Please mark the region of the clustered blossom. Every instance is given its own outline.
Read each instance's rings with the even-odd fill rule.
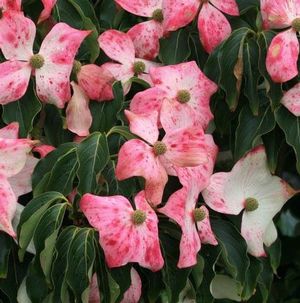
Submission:
[[[160,271],[165,266],[159,236],[159,216],[166,217],[181,228],[180,253],[177,266],[182,269],[197,264],[197,256],[202,244],[218,245],[209,216],[209,208],[224,214],[239,215],[242,211],[241,234],[245,240],[250,254],[257,257],[266,256],[264,245],[269,246],[277,239],[277,232],[273,220],[285,202],[296,193],[287,183],[269,172],[264,146],[256,147],[236,163],[230,172],[214,172],[218,149],[211,134],[206,133],[213,116],[210,106],[211,97],[219,87],[203,73],[195,61],[191,61],[168,66],[152,61],[159,53],[159,39],[168,33],[185,26],[191,22],[199,10],[198,25],[200,39],[206,51],[210,54],[231,32],[231,26],[223,13],[234,16],[240,14],[235,0],[186,1],[178,0],[116,0],[115,2],[129,12],[152,20],[137,24],[126,33],[112,29],[104,31],[98,38],[99,47],[112,61],[99,66],[95,64],[82,64],[75,60],[77,50],[91,31],[75,29],[64,23],[56,23],[43,40],[38,54],[33,54],[36,26],[21,10],[21,1],[0,1],[1,14],[0,21],[0,48],[7,61],[0,64],[0,104],[4,105],[20,99],[25,95],[31,76],[35,77],[37,97],[43,102],[54,104],[61,109],[65,109],[67,128],[77,135],[75,141],[88,136],[93,120],[89,107],[90,99],[94,102],[112,101],[113,97],[112,84],[116,81],[121,81],[124,95],[130,92],[132,77],[136,76],[148,82],[151,87],[134,95],[124,113],[131,132],[137,137],[123,143],[118,153],[115,175],[119,181],[140,176],[145,182],[141,191],[136,194],[132,201],[123,195],[103,196],[86,193],[80,198],[79,207],[91,226],[99,232],[99,242],[104,252],[106,263],[111,268],[123,266],[134,262],[153,271]],[[31,176],[38,159],[30,154],[31,150],[38,152],[44,157],[55,148],[48,145],[35,146],[38,141],[18,138],[18,124],[12,123],[0,130],[0,230],[15,238],[12,220],[16,211],[18,197],[31,191]],[[261,0],[263,24],[268,29],[290,28],[276,35],[269,48],[266,61],[267,70],[275,82],[285,82],[298,75],[297,62],[299,51],[297,33],[300,29],[300,6],[296,0],[273,1]],[[282,103],[295,115],[300,116],[300,88],[299,83],[283,95]],[[132,283],[121,302],[138,302],[141,295],[141,279],[137,271],[132,267],[131,274]],[[170,175],[177,178],[182,187],[165,199],[164,191]],[[44,9],[37,22],[43,22],[49,17],[56,1],[43,0]],[[90,302],[100,302],[98,283],[94,275],[91,284]],[[76,194],[76,188],[70,196],[71,201]],[[200,194],[205,202],[200,203]],[[72,70],[75,79],[71,81]]]

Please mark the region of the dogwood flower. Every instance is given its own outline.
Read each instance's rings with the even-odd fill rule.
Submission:
[[[50,17],[52,10],[55,5],[57,1],[58,0],[42,0],[42,1],[44,8],[41,13],[38,20],[38,23],[42,22],[46,20]]]
[[[152,18],[152,20],[140,23],[131,28],[128,32],[134,43],[138,56],[148,59],[153,59],[159,54],[159,40],[165,33],[176,30],[189,24],[195,17],[200,7],[198,22],[198,27],[200,38],[205,50],[210,53],[213,49],[229,36],[231,32],[231,27],[228,21],[221,12],[235,16],[239,15],[238,7],[235,0],[228,0],[224,1],[218,0],[204,1],[200,0],[153,0],[149,1],[127,0],[115,0],[119,5],[127,11],[140,16]]]
[[[89,194],[85,194],[80,201],[80,207],[90,224],[99,231],[99,242],[104,251],[106,261],[109,267],[117,267],[122,266],[130,262],[137,262],[141,266],[149,269],[153,271],[158,271],[163,267],[164,261],[161,253],[158,235],[158,219],[155,213],[149,205],[145,197],[145,193],[142,191],[136,195],[135,200],[136,209],[134,209],[128,200],[122,196],[118,196],[102,197]]]
[[[102,65],[102,68],[106,69],[113,75],[115,79],[121,81],[123,85],[124,93],[128,93],[131,85],[129,80],[135,75],[144,80],[149,82],[149,78],[148,74],[150,67],[157,66],[160,64],[138,58],[136,58],[134,46],[132,41],[129,35],[125,33],[115,30],[107,30],[99,36],[98,40],[100,47],[108,57],[115,61],[120,63],[113,63],[109,62]]]
[[[212,81],[206,77],[204,73],[200,70],[195,61],[192,61],[179,64],[161,67],[154,67],[150,69],[150,76],[154,86],[135,95],[130,104],[130,110],[137,114],[150,114],[154,111],[159,111],[161,123],[164,123],[166,130],[177,128],[186,127],[187,123],[191,126],[206,128],[208,124],[213,117],[209,105],[211,96],[217,91],[217,85]]]
[[[17,123],[12,123],[0,130],[0,198],[0,229],[14,238],[16,235],[12,225],[12,221],[16,212],[18,195],[19,196],[31,191],[31,175],[35,166],[39,160],[28,155],[30,151],[36,142],[29,139],[18,139],[18,133],[19,127]]]
[[[162,140],[158,140],[159,134],[157,123],[157,117],[158,113],[154,112],[151,116],[139,116],[129,111],[125,110],[125,114],[129,122],[131,132],[146,140],[134,139],[130,140],[124,143],[121,148],[118,155],[118,160],[116,168],[116,176],[118,180],[123,180],[135,176],[140,176],[144,178],[146,182],[145,187],[145,191],[147,199],[152,205],[157,205],[161,203],[164,188],[168,178],[165,163],[169,163],[173,165],[182,167],[189,166],[195,166],[208,161],[207,150],[204,133],[202,128],[184,128],[167,132]]]
[[[290,28],[276,35],[272,40],[267,52],[266,65],[267,70],[274,82],[282,83],[294,78],[298,73],[297,63],[299,52],[299,46],[297,34],[300,30],[300,5],[299,1],[293,0],[260,0],[261,7],[261,11],[264,27],[267,29],[284,29],[290,26]]]
[[[297,83],[296,85],[286,92],[285,92],[283,98],[282,96],[281,102],[288,110],[296,116],[300,116],[300,83]]]
[[[22,12],[9,11],[5,11],[0,21],[1,32],[0,33],[0,46],[4,56],[8,61],[0,64],[0,104],[5,104],[20,99],[26,92],[32,70],[35,70],[37,95],[41,101],[55,104],[58,108],[63,108],[65,103],[70,100],[71,96],[70,83],[69,79],[73,65],[75,55],[82,41],[91,32],[74,29],[64,23],[59,23],[54,26],[42,42],[39,54],[33,54],[32,49],[36,31],[35,24],[29,19],[24,16]]]
[[[248,252],[252,255],[258,257],[265,256],[263,244],[269,246],[277,239],[277,231],[272,219],[280,210],[286,201],[295,194],[295,191],[283,180],[276,176],[272,176],[268,168],[265,150],[262,145],[250,151],[246,156],[238,161],[234,166],[231,172],[226,173],[222,172],[216,173],[211,177],[209,186],[202,192],[204,199],[208,206],[217,211],[226,214],[238,215],[243,210],[241,229],[241,233],[248,245]]]
[[[207,147],[207,152],[209,159],[207,163],[194,167],[176,167],[175,169],[178,175],[180,181],[183,186],[184,187],[172,194],[164,207],[158,209],[158,211],[164,214],[179,224],[182,230],[182,235],[180,243],[180,256],[177,266],[180,268],[190,267],[197,263],[197,254],[201,247],[201,243],[208,243],[213,245],[217,245],[217,242],[211,228],[207,210],[205,206],[201,206],[200,208],[195,208],[199,194],[209,183],[210,177],[212,175],[218,149],[210,135],[206,135]]]
[[[120,302],[121,303],[138,303],[141,296],[142,286],[142,284],[141,279],[137,271],[132,267],[130,272],[131,280],[131,284],[128,290],[124,293],[123,298]],[[95,273],[92,278],[92,280],[90,288],[89,303],[100,303],[100,296],[99,289],[97,281],[97,277]]]
[[[20,11],[21,9],[21,0],[0,0],[0,10],[3,12],[7,10],[11,10]]]

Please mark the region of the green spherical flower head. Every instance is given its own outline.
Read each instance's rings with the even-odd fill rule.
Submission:
[[[297,18],[293,20],[292,23],[292,27],[295,31],[300,32],[300,18]]]
[[[136,61],[138,62],[135,62],[133,67],[134,73],[138,75],[144,72],[145,72],[146,67],[144,62],[140,61]]]
[[[200,208],[196,208],[193,213],[194,218],[195,222],[199,222],[204,220],[206,218],[206,214],[204,210]]]
[[[247,198],[245,202],[245,210],[248,211],[252,211],[256,210],[259,206],[259,204],[257,200],[253,198]]]
[[[73,74],[76,75],[80,72],[82,65],[80,62],[81,61],[75,60],[74,61],[72,71]]]
[[[189,100],[190,102],[191,96],[190,94],[189,91],[185,90],[179,90],[176,97],[177,101],[183,104],[188,102]]]
[[[44,64],[45,60],[44,60],[43,56],[40,55],[40,54],[37,54],[33,55],[30,59],[30,66],[31,64],[32,68],[37,69],[41,68]]]
[[[155,155],[157,156],[165,154],[167,150],[167,146],[165,145],[166,144],[160,141],[157,141],[153,146],[153,150]]]
[[[145,212],[140,210],[135,210],[132,215],[132,220],[135,226],[136,225],[140,225],[144,223],[147,217]]]
[[[152,17],[152,19],[160,23],[162,23],[164,19],[163,13],[162,9],[157,9],[153,12]]]

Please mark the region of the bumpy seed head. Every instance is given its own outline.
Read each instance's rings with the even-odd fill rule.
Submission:
[[[164,18],[162,9],[157,9],[153,12],[152,16],[152,20],[153,19],[158,22],[161,23],[163,22]]]
[[[74,61],[72,71],[73,74],[76,75],[80,72],[82,65],[80,62],[81,61],[75,60]]]
[[[30,65],[33,67],[31,68],[37,69],[41,68],[44,64],[45,61],[42,55],[38,54],[33,55],[30,59]]]
[[[133,66],[133,69],[134,73],[138,75],[144,72],[145,72],[146,67],[144,62],[140,61],[136,61]]]
[[[245,202],[245,210],[248,211],[252,211],[256,210],[259,206],[259,204],[257,200],[253,198],[247,198]]]
[[[136,225],[140,225],[144,223],[147,217],[145,212],[140,210],[135,210],[132,214],[132,220],[135,226]]]
[[[293,20],[292,23],[292,27],[295,31],[300,32],[300,18],[297,18]]]
[[[204,220],[206,218],[206,214],[204,210],[200,208],[196,208],[196,210],[195,208],[193,212],[194,220],[195,222],[199,222]]]
[[[176,98],[178,102],[183,103],[187,103],[189,100],[190,102],[191,96],[190,94],[189,91],[185,90],[179,90],[177,93],[177,94]]]
[[[153,150],[155,155],[157,156],[165,154],[167,150],[167,148],[166,144],[161,141],[157,141],[153,146]]]

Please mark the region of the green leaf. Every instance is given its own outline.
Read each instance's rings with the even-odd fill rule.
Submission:
[[[270,247],[266,247],[266,252],[268,253],[270,261],[270,264],[274,274],[277,274],[277,270],[280,264],[281,258],[281,242],[279,238],[277,238],[277,239]]]
[[[19,251],[19,257],[22,261],[26,250],[34,234],[36,226],[38,225],[40,219],[48,208],[55,203],[59,203],[68,200],[64,196],[57,192],[47,192],[36,197],[32,199],[29,203],[24,209],[21,215],[20,220],[17,231],[19,243],[20,250]]]
[[[35,262],[39,262],[48,283],[50,283],[50,271],[52,263],[55,243],[60,229],[61,227],[67,205],[67,203],[63,203],[61,204],[56,204],[47,209],[41,218],[35,230],[34,237],[33,239],[36,250]]]
[[[42,186],[37,186],[34,190],[34,196],[43,192],[52,191],[56,191],[61,193],[66,196],[73,190],[73,184],[76,174],[78,167],[78,163],[76,151],[76,148],[74,147],[58,158],[57,160],[49,172],[48,171],[49,175],[45,176],[47,178],[45,183],[43,182]],[[40,180],[43,181],[44,179]]]
[[[33,128],[34,119],[40,111],[42,107],[35,93],[32,80],[29,84],[26,94],[19,100],[8,104],[3,106],[3,112],[2,117],[4,122],[8,124],[15,121],[19,123],[19,134],[21,138],[26,138]]]
[[[226,101],[233,112],[236,109],[238,102],[242,80],[243,70],[243,48],[245,39],[247,35],[252,32],[247,28],[240,28],[232,32],[231,36],[225,41],[221,48],[220,65],[221,73],[220,84],[222,88],[226,94]]]
[[[227,270],[235,280],[240,282],[242,286],[246,278],[246,273],[249,267],[250,262],[247,253],[247,246],[244,239],[237,230],[230,222],[219,219],[217,220],[211,220],[213,229],[215,233],[221,248],[221,257],[224,262],[225,266]]]
[[[125,138],[127,140],[136,139],[137,137],[137,136],[131,133],[128,126],[115,126],[110,129],[110,130],[107,134],[107,136],[109,136],[113,134],[118,134]]]
[[[275,112],[275,118],[278,124],[285,134],[286,141],[293,149],[295,153],[297,161],[296,166],[298,172],[300,173],[300,117],[296,117],[285,108],[286,107],[280,106]]]
[[[80,194],[89,193],[96,193],[98,188],[98,184],[97,179],[109,160],[109,153],[107,141],[106,136],[98,132],[91,135],[84,140],[80,143],[77,149],[78,162],[79,162],[78,174],[79,182],[78,187],[78,191]]]
[[[259,143],[261,136],[273,130],[276,124],[272,110],[270,105],[266,107],[261,107],[258,115],[256,116],[253,115],[249,107],[246,104],[241,111],[239,117],[239,123],[236,129],[235,148],[235,159],[237,160],[241,158],[244,154],[250,150]]]
[[[8,266],[9,256],[11,251],[12,245],[12,240],[8,235],[4,233],[0,233],[0,279],[2,278],[6,278],[8,271]]]
[[[94,244],[94,230],[90,228],[81,228],[75,236],[70,246],[68,256],[68,265],[66,273],[66,278],[67,282],[73,293],[75,297],[75,301],[79,303],[88,303],[89,296],[89,288],[91,280],[93,266],[95,259],[96,254]]]
[[[54,289],[53,294],[53,302],[60,303],[69,303],[68,296],[68,288],[66,278],[66,273],[68,265],[68,257],[71,244],[76,236],[80,229],[74,226],[69,226],[64,229],[58,237],[55,246],[55,255],[53,263],[52,268],[51,276]]]
[[[90,127],[91,132],[98,131],[102,132],[106,132],[110,130],[116,123],[118,119],[118,115],[122,108],[124,100],[123,91],[121,82],[115,82],[113,86],[114,100],[105,102],[90,102],[90,108],[93,118],[93,122],[91,128]]]
[[[239,8],[240,14],[242,14],[244,13],[251,8],[256,7],[258,8],[259,6],[259,0],[238,0],[236,1],[237,3]]]
[[[171,32],[169,36],[160,40],[160,51],[159,58],[164,65],[167,65],[181,63],[187,60],[190,55],[191,51],[189,45],[189,35],[186,29],[181,29],[175,32]]]
[[[259,48],[257,42],[253,39],[249,39],[244,46],[244,53],[243,57],[244,63],[244,95],[248,98],[249,102],[253,115],[258,115],[259,111],[258,83],[261,76],[258,68],[259,56]]]

